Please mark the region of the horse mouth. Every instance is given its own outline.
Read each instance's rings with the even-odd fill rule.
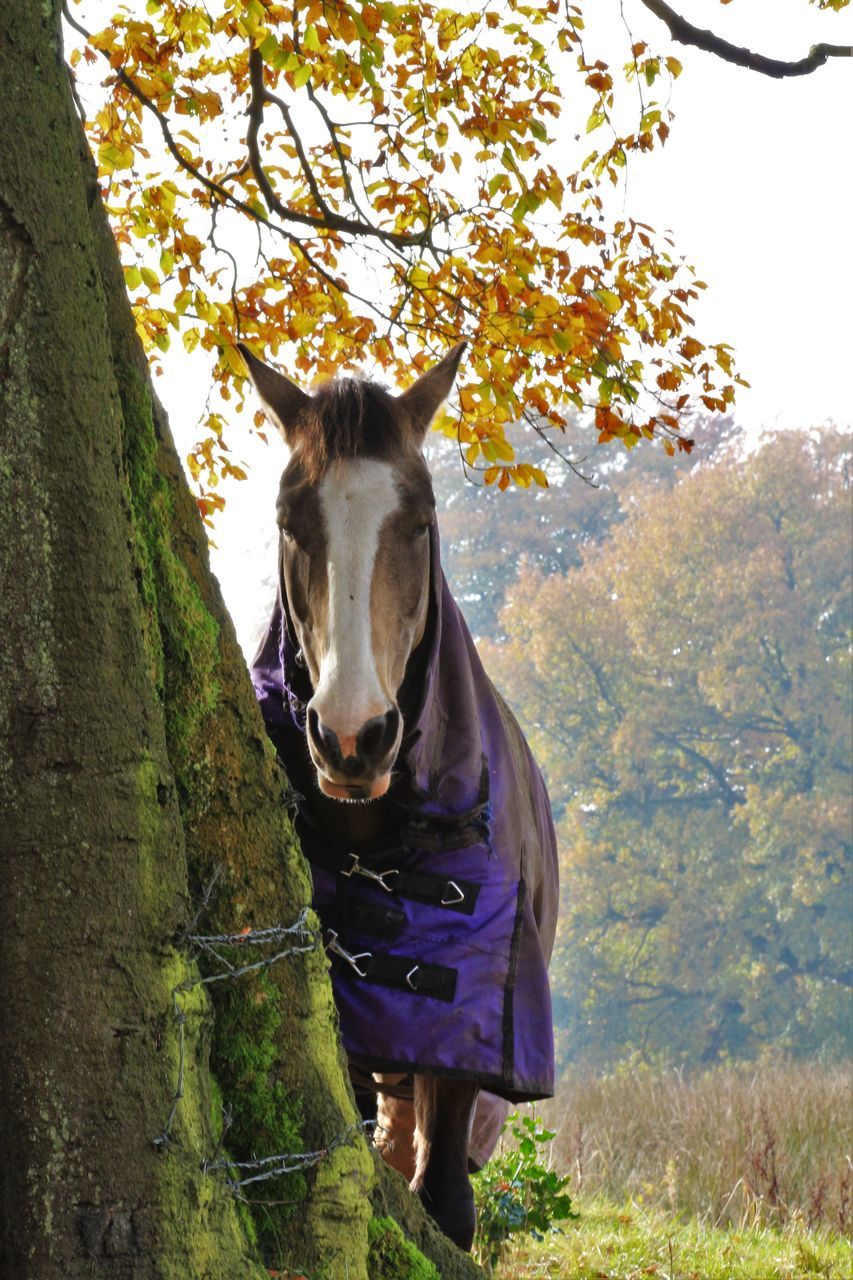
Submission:
[[[369,783],[350,783],[344,784],[333,782],[318,769],[317,778],[319,789],[325,795],[343,802],[367,802],[381,797],[386,793],[390,784],[390,773],[385,774]]]

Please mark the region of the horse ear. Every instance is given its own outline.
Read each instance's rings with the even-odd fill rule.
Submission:
[[[287,378],[270,367],[252,353],[244,343],[238,343],[237,348],[248,369],[249,375],[258,393],[265,411],[288,444],[288,437],[300,415],[312,399]]]
[[[399,396],[399,400],[406,408],[415,426],[420,432],[425,434],[435,414],[450,392],[467,342],[463,340],[452,348],[439,363],[418,378],[415,383]]]

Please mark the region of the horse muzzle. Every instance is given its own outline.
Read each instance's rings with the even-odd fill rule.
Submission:
[[[318,772],[318,786],[324,794],[343,801],[376,799],[385,794],[390,784],[390,772],[398,751],[402,734],[402,720],[396,707],[367,720],[354,735],[340,735],[322,721],[316,708],[309,704],[307,720],[307,739],[311,756]]]
[[[390,784],[390,771],[368,786],[359,784],[355,785],[349,784],[345,785],[333,783],[319,769],[317,780],[320,791],[331,798],[346,802],[368,801],[379,798],[386,793]]]

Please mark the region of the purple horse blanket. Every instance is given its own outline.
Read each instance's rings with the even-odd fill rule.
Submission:
[[[404,698],[409,714],[390,792],[400,805],[401,825],[378,845],[353,849],[333,847],[312,820],[310,797],[300,798],[297,828],[313,874],[315,908],[323,924],[343,1041],[350,1058],[370,1072],[409,1073],[469,1079],[511,1103],[551,1096],[554,1082],[553,1033],[547,967],[554,935],[558,897],[556,841],[544,782],[513,717],[489,681],[441,570],[438,537],[432,534],[431,606],[426,635],[409,664]],[[251,670],[266,727],[284,764],[305,756],[305,705],[312,692],[281,594]]]

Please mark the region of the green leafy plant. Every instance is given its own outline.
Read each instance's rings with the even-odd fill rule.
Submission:
[[[549,1231],[560,1230],[554,1224],[578,1217],[565,1190],[570,1178],[560,1175],[546,1164],[544,1148],[556,1135],[545,1128],[535,1115],[520,1116],[515,1112],[509,1116],[503,1131],[514,1139],[514,1146],[493,1157],[484,1170],[473,1177],[478,1223],[475,1248],[480,1262],[490,1275],[500,1260],[511,1236],[528,1233],[540,1241]]]

